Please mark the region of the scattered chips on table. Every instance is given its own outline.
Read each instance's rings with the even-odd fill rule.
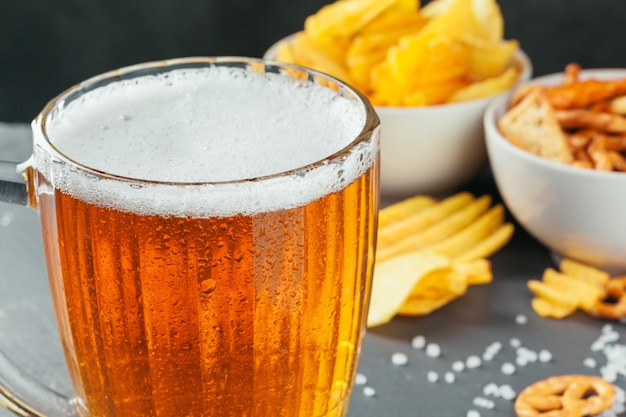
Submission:
[[[499,120],[498,127],[503,135],[516,146],[542,157],[575,166],[603,171],[615,171],[626,172],[626,78],[602,80],[591,78],[581,79],[580,74],[581,68],[577,63],[570,63],[565,69],[562,83],[554,86],[546,86],[535,84],[525,85],[513,93],[507,113]]]
[[[618,300],[608,300],[609,292],[622,278],[613,278],[606,272],[591,266],[567,258],[562,260],[559,266],[560,271],[550,268],[545,269],[542,280],[532,280],[528,281],[528,287],[535,295],[531,302],[532,309],[540,316],[558,319],[566,317],[580,309],[594,316],[613,319],[620,318],[625,315],[618,312],[626,308],[619,305]],[[610,312],[611,317],[601,312]]]
[[[398,314],[412,316],[428,314],[466,293],[469,286],[491,283],[493,277],[488,257],[509,241],[513,231],[513,225],[504,222],[504,211],[501,205],[493,206],[489,196],[475,197],[469,193],[462,192],[439,201],[429,196],[415,196],[380,210],[376,261],[371,303],[368,319],[368,327],[384,324]]]
[[[419,0],[339,0],[325,6],[306,19],[303,30],[278,46],[276,59],[309,67],[328,73],[356,87],[377,106],[423,106],[470,100],[494,95],[511,87],[519,78],[521,71],[513,56],[519,48],[518,41],[503,39],[503,18],[496,0],[433,0],[421,9]]]

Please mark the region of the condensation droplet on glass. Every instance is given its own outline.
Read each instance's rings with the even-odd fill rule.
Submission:
[[[209,293],[215,290],[217,283],[215,280],[209,278],[202,281],[201,284],[202,291],[206,293]]]

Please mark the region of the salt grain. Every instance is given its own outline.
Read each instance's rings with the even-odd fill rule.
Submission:
[[[543,349],[539,352],[538,357],[539,361],[543,363],[546,363],[551,361],[552,359],[552,353],[549,351],[545,349]]]
[[[520,325],[522,325],[527,324],[528,320],[527,316],[526,316],[522,314],[518,314],[515,319],[516,323]]]
[[[501,368],[501,372],[506,375],[510,375],[514,374],[516,370],[515,366],[512,363],[506,362],[502,364]]]
[[[433,358],[437,358],[440,356],[441,352],[439,345],[435,343],[431,343],[426,346],[426,355]]]
[[[363,388],[363,392],[364,396],[368,397],[372,397],[376,395],[376,392],[374,388],[367,386]]]
[[[520,347],[521,345],[521,341],[517,338],[511,338],[509,342],[511,347],[516,348]]]
[[[406,354],[399,352],[397,352],[392,355],[391,360],[392,364],[396,365],[397,366],[403,366],[407,364],[408,362],[408,358]]]
[[[487,396],[497,396],[499,392],[499,388],[496,383],[491,382],[493,383],[488,383],[483,389],[483,394]]]
[[[480,367],[482,363],[480,357],[474,355],[467,357],[465,365],[469,369],[474,369]]]
[[[595,368],[597,365],[596,361],[594,358],[588,357],[583,360],[583,365],[589,368]]]
[[[495,403],[493,401],[483,397],[475,397],[473,400],[473,404],[478,407],[481,407],[487,409],[492,409],[495,407]]]
[[[480,413],[478,411],[474,410],[468,410],[466,417],[480,417]]]
[[[511,400],[515,399],[517,395],[516,393],[510,385],[505,384],[500,387],[499,388],[499,396],[504,399],[507,400]]]
[[[462,372],[465,368],[465,364],[461,361],[456,361],[452,363],[451,368],[453,371],[458,372]]]
[[[455,382],[455,374],[452,372],[449,371],[444,374],[444,379],[447,383],[451,383],[450,384]]]
[[[365,385],[367,382],[367,378],[364,374],[358,373],[357,373],[355,377],[355,384],[358,385]]]
[[[439,375],[434,371],[429,371],[427,374],[427,379],[430,383],[434,383],[438,381],[439,377]]]
[[[425,337],[421,335],[418,335],[413,338],[411,342],[411,346],[415,349],[423,349],[426,345]]]

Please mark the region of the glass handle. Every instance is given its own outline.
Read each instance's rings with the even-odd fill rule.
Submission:
[[[79,417],[72,400],[52,390],[28,374],[17,365],[0,350],[0,405],[20,416],[27,417]],[[22,170],[22,165],[12,162],[0,161],[0,202],[22,205],[30,205],[27,176],[31,169]]]
[[[27,205],[29,201],[28,196],[26,178],[18,173],[18,164],[12,162],[0,161],[0,201],[14,204]]]
[[[16,414],[25,417],[79,417],[72,400],[50,389],[35,379],[20,368],[13,362],[0,350],[0,404]]]

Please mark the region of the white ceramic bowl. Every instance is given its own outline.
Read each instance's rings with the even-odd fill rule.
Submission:
[[[507,97],[498,97],[486,110],[484,120],[488,156],[497,187],[508,209],[520,224],[532,235],[551,250],[557,260],[564,256],[579,260],[616,273],[626,273],[626,173],[604,172],[574,167],[545,159],[520,149],[513,145],[501,135],[496,126],[497,121],[506,111]],[[601,79],[626,77],[626,69],[594,69],[581,72],[582,77],[592,76]],[[559,73],[536,78],[530,82],[552,85],[561,81],[563,75]]]
[[[468,181],[486,165],[487,159],[482,122],[482,116],[487,105],[499,95],[487,98],[452,104],[422,107],[374,107],[381,121],[381,172],[380,177],[381,193],[383,197],[392,198],[420,194],[440,195],[455,189]],[[514,64],[521,69],[520,82],[528,80],[532,73],[532,65],[528,57],[522,50],[516,52]],[[281,42],[289,42],[290,37],[286,37],[270,47],[264,55],[265,59],[275,59],[277,46]]]

